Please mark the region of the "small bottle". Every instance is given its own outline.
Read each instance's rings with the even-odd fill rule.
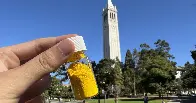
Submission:
[[[76,100],[82,100],[90,98],[98,94],[98,89],[96,81],[93,70],[91,64],[91,63],[87,56],[85,55],[86,47],[82,36],[75,36],[77,37],[72,37],[68,39],[70,40],[74,43],[75,47],[75,52],[70,56],[66,62],[67,67],[68,65],[67,73],[70,80],[72,89]]]

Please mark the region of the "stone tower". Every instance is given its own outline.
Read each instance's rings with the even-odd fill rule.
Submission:
[[[108,4],[107,2],[106,8],[103,9],[103,15],[102,13],[103,21],[103,46],[104,58],[115,59],[116,59],[117,56],[120,61],[121,61],[120,43],[119,34],[118,21],[117,10],[116,6],[114,6],[111,0],[108,0]]]

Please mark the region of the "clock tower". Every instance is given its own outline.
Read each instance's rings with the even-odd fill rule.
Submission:
[[[121,61],[120,43],[119,34],[118,21],[117,10],[116,6],[114,6],[111,0],[108,0],[108,2],[106,6],[107,7],[103,9],[103,15],[102,13],[103,21],[103,46],[104,58],[114,59],[118,58]]]

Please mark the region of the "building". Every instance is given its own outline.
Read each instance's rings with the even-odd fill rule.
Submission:
[[[103,21],[103,46],[104,58],[112,59],[116,59],[117,58],[121,61],[120,43],[119,35],[119,31],[118,20],[117,10],[116,6],[114,6],[111,0],[108,0],[106,7],[103,10],[103,15],[102,13]]]
[[[182,73],[185,71],[184,68],[180,67],[177,67],[176,72],[176,76],[175,74],[176,78],[176,79],[181,78]]]

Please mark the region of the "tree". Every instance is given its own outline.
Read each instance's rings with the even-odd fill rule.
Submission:
[[[148,44],[144,43],[140,45],[140,48],[144,50],[149,50],[150,48],[150,46]]]
[[[54,77],[52,77],[51,86],[42,94],[46,99],[50,98],[48,99],[57,98],[59,99],[60,102],[60,97],[61,99],[64,95],[65,97],[64,92],[65,94],[64,87],[60,81],[61,80],[57,79],[54,75]]]
[[[131,52],[130,50],[127,50],[125,58],[124,70],[128,69],[129,68],[134,68],[134,63]]]
[[[183,82],[183,87],[189,89],[194,89],[196,86],[196,50],[192,50],[194,51],[191,51],[191,55],[194,61],[194,64],[191,64],[188,62],[185,63],[185,67],[184,68],[185,72],[182,73],[182,77],[181,78]]]
[[[106,92],[108,88],[107,88],[110,83],[111,85],[111,79],[110,74],[112,69],[112,65],[114,65],[115,61],[114,60],[106,59],[102,59],[102,61],[101,59],[97,65],[97,72],[98,70],[97,80],[98,82],[97,83],[99,84],[99,88],[105,90]]]
[[[91,64],[92,64],[92,68],[94,72],[98,72],[97,71],[96,67],[97,65],[95,61],[92,61]]]
[[[114,65],[116,66],[113,66],[111,73],[111,78],[112,76],[113,80],[112,82],[114,82],[111,84],[116,85],[120,87],[121,87],[122,83],[123,85],[123,80],[122,71],[121,64],[118,58],[117,57]]]
[[[132,55],[130,50],[127,50],[125,58],[125,62],[123,70],[124,85],[124,86],[123,90],[125,95],[128,95],[132,92],[133,88],[132,89],[133,85],[133,80],[134,74],[133,76],[134,71],[133,73],[133,66],[134,68],[133,63]]]
[[[174,59],[173,55],[169,54],[169,52],[171,48],[169,47],[169,43],[164,40],[159,39],[154,43],[156,47],[155,51],[156,50],[159,54],[160,55],[164,57],[166,57],[170,59]]]
[[[50,97],[49,96],[48,90],[45,90],[41,95],[44,99],[43,103],[46,103],[46,99],[47,101]]]
[[[194,51],[191,51],[191,55],[194,60],[194,64],[196,65],[196,50],[192,50]]]
[[[196,87],[196,78],[195,80],[196,76],[196,69],[194,64],[189,64],[191,63],[187,62],[186,61],[185,66],[184,68],[185,72],[183,72],[181,78],[183,82],[183,85],[182,85],[184,88],[191,89]]]
[[[116,58],[115,65],[112,69],[111,73],[112,75],[111,74],[112,78],[114,78],[112,85],[112,87],[114,87],[112,91],[114,95],[115,99],[115,103],[119,102],[118,101],[117,99],[119,94],[120,94],[122,85],[123,85],[123,80],[122,71],[121,64],[118,58]]]
[[[97,65],[95,61],[93,61],[91,62],[93,71],[96,79],[98,82],[99,78],[97,77],[99,76],[98,72],[99,74],[99,68],[98,70]]]
[[[127,96],[128,95],[133,92],[134,96],[136,95],[136,85],[137,84],[138,84],[139,80],[136,84],[136,81],[136,79],[139,77],[137,71],[137,63],[139,58],[138,57],[138,53],[136,49],[134,49],[132,54],[130,51],[131,50],[127,50],[125,59],[124,72],[123,70],[124,84],[124,92]]]
[[[136,48],[135,50],[134,48],[132,56],[133,60],[132,59],[133,63],[133,67],[134,69],[133,68],[134,74],[134,80],[133,84],[135,85],[133,85],[134,89],[133,87],[134,92],[134,96],[136,96],[136,88],[137,90],[136,86],[136,84],[138,88],[139,86],[138,85],[141,79],[139,75],[138,68],[139,54]],[[149,46],[148,45],[144,45],[147,46],[149,49]],[[136,80],[137,78],[137,82]]]
[[[61,97],[63,98],[67,98],[65,99],[69,98],[71,102],[71,98],[73,98],[73,93],[71,87],[71,86],[66,87],[68,86],[62,86]]]
[[[166,89],[166,85],[175,79],[175,68],[176,68],[174,64],[171,60],[172,55],[170,54],[169,53],[170,48],[168,43],[164,40],[156,40],[158,41],[154,43],[156,47],[157,48],[149,48],[149,46],[146,46],[148,44],[142,45],[141,43],[141,51],[139,52],[139,56],[138,67],[142,78],[141,83],[141,85],[143,85],[145,92],[155,93],[157,92],[159,93],[159,97]]]
[[[103,59],[100,61],[99,62],[96,67],[97,67],[98,72],[97,79],[98,82],[97,83],[99,84],[99,88],[104,90],[105,91],[109,94],[113,94],[113,93],[112,89],[109,89],[113,86],[111,85],[117,85],[121,86],[122,84],[122,75],[120,63],[118,59],[115,61],[116,60],[107,59]]]
[[[133,69],[127,68],[129,69],[126,69],[123,73],[124,81],[124,85],[123,92],[124,90],[124,95],[131,95],[129,94],[133,92],[133,86],[134,88],[133,83],[134,79],[133,81],[134,73]]]

